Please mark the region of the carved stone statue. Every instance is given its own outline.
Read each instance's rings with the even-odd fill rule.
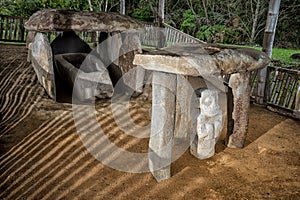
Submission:
[[[197,119],[197,133],[198,139],[197,152],[198,158],[203,159],[208,158],[214,155],[215,151],[215,145],[220,134],[222,129],[222,111],[218,104],[218,91],[214,90],[207,89],[201,92],[200,103],[200,107],[201,113]]]

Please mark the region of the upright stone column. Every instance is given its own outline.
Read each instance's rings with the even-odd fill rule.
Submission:
[[[151,172],[155,178],[158,182],[167,179],[171,176],[170,171],[171,158],[172,154],[172,149],[174,133],[175,116],[176,86],[176,75],[162,72],[153,72],[153,78],[152,82],[153,94],[152,110],[151,127],[151,132],[149,146],[149,167]]]
[[[227,135],[228,141],[226,141],[228,147],[235,148],[243,148],[244,146],[248,130],[249,115],[250,97],[250,83],[249,85],[250,72],[245,72],[247,73],[240,73],[232,74],[229,81],[229,85],[232,89],[233,99],[233,109],[232,118],[234,121],[233,133],[226,133],[230,135],[228,137]]]
[[[175,138],[185,142],[189,142],[189,137],[191,129],[191,116],[190,118],[191,102],[193,97],[194,91],[192,87],[189,83],[186,77],[185,77],[181,75],[177,75],[177,82],[176,103],[176,115],[175,124],[176,126],[174,132],[175,130]]]
[[[122,71],[124,84],[125,84],[131,88],[136,91],[136,87],[138,79],[137,76],[140,72],[137,71],[136,65],[133,64],[134,57],[136,53],[141,53],[142,51],[141,43],[139,37],[138,33],[133,31],[127,31],[129,32],[122,33],[124,38],[122,42],[122,47],[121,45],[120,50],[119,65]]]
[[[52,99],[56,100],[56,95],[55,78],[53,64],[53,57],[52,52],[49,41],[46,35],[42,33],[37,33],[35,37],[35,39],[30,48],[31,48],[31,57],[32,65],[37,75],[38,79],[40,83],[45,89],[48,94]]]

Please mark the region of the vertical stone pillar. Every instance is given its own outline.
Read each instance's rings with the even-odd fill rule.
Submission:
[[[228,147],[235,148],[243,148],[244,146],[248,130],[249,117],[250,95],[250,83],[249,85],[250,72],[245,72],[247,73],[240,73],[232,74],[229,81],[229,85],[232,89],[233,99],[233,106],[232,119],[234,120],[233,127],[233,131],[228,137],[227,135],[228,141],[226,142]]]
[[[176,139],[180,139],[183,141],[189,142],[189,137],[191,126],[191,116],[190,118],[191,103],[193,96],[194,92],[193,89],[186,78],[187,77],[185,77],[181,75],[177,75],[177,82],[176,103],[176,108],[175,129],[175,133],[174,134]]]
[[[53,57],[52,52],[49,41],[46,35],[42,33],[37,33],[35,37],[35,39],[30,48],[31,48],[31,57],[32,65],[37,75],[38,79],[40,83],[45,89],[48,94],[52,99],[56,100],[56,93],[55,78],[53,64]]]
[[[128,32],[122,33],[124,38],[121,45],[120,50],[119,65],[122,71],[124,84],[128,86],[135,91],[138,79],[137,76],[139,73],[143,73],[143,72],[135,67],[137,66],[133,64],[134,57],[136,53],[141,53],[142,49],[138,33],[133,31],[132,32]]]
[[[27,61],[30,62],[31,62],[31,58],[32,44],[34,42],[35,38],[36,32],[32,31],[28,31],[26,38],[26,47],[28,50]]]
[[[153,90],[152,110],[151,127],[151,131],[149,145],[149,168],[155,179],[159,182],[163,180],[167,179],[171,176],[170,171],[171,160],[172,152],[173,139],[174,135],[175,113],[176,89],[176,75],[160,72],[153,72],[152,86]]]

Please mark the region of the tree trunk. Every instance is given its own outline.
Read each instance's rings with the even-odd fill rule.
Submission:
[[[162,27],[164,22],[164,14],[165,0],[159,0],[159,4],[158,15],[158,21],[159,27]]]
[[[158,47],[160,48],[164,47],[164,40],[165,42],[164,36],[163,29],[162,31],[164,20],[164,14],[165,4],[165,0],[159,0],[158,17],[158,25],[160,29],[159,32],[159,36]]]
[[[106,0],[105,5],[104,13],[105,12],[107,12],[108,8],[108,0]]]
[[[268,16],[267,20],[266,25],[263,42],[263,52],[266,52],[269,57],[271,58],[272,56],[272,51],[276,28],[278,17],[280,4],[280,0],[270,0]]]
[[[251,13],[255,16],[251,17],[253,18],[252,30],[251,32],[250,43],[253,43],[254,42],[256,29],[259,15],[259,11],[261,2],[260,0],[257,0],[256,5],[255,13]]]
[[[91,1],[92,0],[88,0],[89,6],[90,11],[93,11],[93,7]]]
[[[211,24],[208,16],[207,5],[205,1],[206,0],[202,0],[202,3],[205,14],[206,24],[207,26],[211,26]]]
[[[262,51],[266,53],[271,59],[272,55],[272,51],[276,28],[278,17],[280,4],[280,0],[270,0],[269,4],[269,8],[267,20],[264,34],[263,45],[263,49]],[[267,102],[266,95],[267,97],[266,93],[267,91],[265,90],[266,86],[266,81],[268,81],[267,70],[267,65],[266,67],[258,71],[258,84],[257,89],[256,102],[259,104],[263,104]]]
[[[120,0],[120,13],[125,15],[125,0]]]

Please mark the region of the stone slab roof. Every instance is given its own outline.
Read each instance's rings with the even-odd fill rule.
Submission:
[[[134,60],[134,64],[143,66],[144,68],[149,70],[160,71],[185,75],[197,76],[213,74],[219,73],[224,74],[241,73],[265,67],[270,61],[269,57],[263,52],[254,49],[225,46],[221,46],[213,44],[187,44],[185,45],[178,45],[167,47],[157,51],[145,52],[142,54],[137,54]]]
[[[32,31],[44,32],[61,31],[70,31],[70,30],[83,32],[96,31],[108,32],[123,31],[133,29],[144,28],[143,24],[132,18],[128,16],[116,13],[95,12],[85,11],[59,10],[53,9],[47,9],[38,11],[31,16],[29,20],[25,24],[25,29]]]

